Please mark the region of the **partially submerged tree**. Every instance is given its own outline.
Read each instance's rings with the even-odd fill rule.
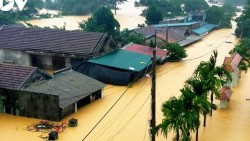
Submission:
[[[113,36],[117,36],[119,32],[120,26],[119,22],[115,19],[113,14],[110,9],[105,7],[101,7],[94,13],[93,14],[87,21],[82,21],[84,22],[79,23],[80,28],[86,31],[99,32],[103,32]]]
[[[165,49],[169,51],[169,54],[166,59],[168,61],[179,61],[184,58],[187,57],[187,54],[183,47],[182,47],[177,43],[169,43],[161,48]]]
[[[146,14],[146,23],[149,25],[156,24],[160,23],[158,22],[164,19],[163,18],[161,12],[153,5],[151,6],[149,6],[147,11]]]

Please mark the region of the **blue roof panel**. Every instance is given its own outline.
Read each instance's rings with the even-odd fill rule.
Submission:
[[[192,30],[194,32],[200,35],[201,35],[210,31],[217,27],[218,27],[218,25],[212,24],[206,24],[204,25],[199,28]]]

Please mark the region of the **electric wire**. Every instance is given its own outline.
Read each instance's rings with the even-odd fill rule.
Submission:
[[[82,141],[84,141],[92,132],[100,123],[107,115],[114,107],[120,100],[125,94],[129,89],[132,84],[137,80],[143,71],[142,69],[137,76],[133,81],[122,94],[115,102],[103,116],[95,125],[87,134],[83,139]],[[146,63],[146,66],[148,66],[151,61],[150,59],[148,63]]]
[[[109,123],[109,122],[114,121],[120,116],[122,115],[120,114],[126,110],[124,109],[128,109],[126,108],[131,104],[141,91],[143,87],[147,81],[148,80],[144,77],[144,78],[143,77],[144,81],[141,86],[139,90],[137,92],[134,97],[125,107],[121,109],[119,113],[117,114],[115,118],[109,121],[105,126],[104,124],[104,127],[108,125]],[[100,137],[105,131],[107,131],[107,127],[106,130],[104,130],[101,134],[97,137],[96,138]],[[147,73],[149,66],[148,66],[146,70],[144,75],[142,76],[145,76],[146,72]],[[101,129],[97,132],[99,133],[102,129]],[[91,138],[92,140],[96,135]],[[113,122],[112,122],[111,125],[115,123]]]

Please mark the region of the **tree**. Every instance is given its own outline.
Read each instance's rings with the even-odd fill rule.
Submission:
[[[27,4],[26,5],[22,11],[19,11],[17,12],[19,20],[20,19],[24,19],[33,18],[37,15],[39,14],[39,10],[41,10],[42,9],[44,5],[44,1],[42,0],[28,0]]]
[[[162,47],[163,48],[169,51],[169,55],[167,56],[166,60],[171,61],[179,61],[183,58],[187,57],[186,51],[177,43],[168,43],[167,45]]]
[[[105,32],[109,34],[110,35],[116,36],[118,35],[120,26],[118,21],[115,19],[113,14],[110,9],[105,7],[101,7],[94,13],[93,14],[87,21],[82,21],[84,22],[79,23],[80,28],[86,31],[99,32]]]
[[[198,11],[205,10],[209,7],[206,1],[204,0],[184,0],[184,4],[185,6],[184,8],[186,12]]]
[[[0,25],[5,25],[12,24],[16,23],[15,14],[12,12],[1,12],[0,10]]]
[[[235,34],[236,36],[242,38],[246,38],[244,37],[250,38],[250,25],[249,27],[250,23],[250,0],[247,0],[246,5],[245,3],[243,14],[242,12],[241,16],[236,19],[237,25],[237,29],[236,27]]]
[[[161,12],[153,5],[151,6],[149,6],[147,11],[146,14],[146,23],[149,25],[156,24],[160,23],[158,22],[164,19],[163,18]]]
[[[239,44],[236,45],[234,49],[233,49],[231,53],[234,53],[235,52],[239,54],[240,56],[241,54],[242,59],[239,64],[239,69],[243,71],[247,72],[247,71],[250,66],[250,40],[249,38],[242,38],[244,39],[240,40]]]
[[[212,54],[209,60],[210,61],[204,61],[199,64],[195,70],[194,73],[196,75],[202,80],[204,81],[204,85],[206,85],[208,89],[208,94],[211,94],[211,104],[213,104],[213,96],[215,93],[216,97],[220,97],[219,89],[225,84],[232,79],[230,73],[223,67],[225,66],[216,66],[216,62],[218,54],[218,52],[217,51],[213,51],[213,56]],[[204,126],[206,126],[206,119],[204,119]],[[212,115],[212,107],[210,110],[210,114]]]
[[[145,42],[145,38],[142,34],[138,34],[130,35],[128,29],[126,29],[121,32],[121,36],[120,38],[123,45],[125,45],[132,42],[133,43],[143,45],[145,45],[146,41]]]
[[[199,114],[200,113],[204,115],[204,121],[206,117],[205,115],[208,114],[211,108],[214,109],[216,109],[216,105],[210,103],[207,99],[207,95],[209,91],[209,86],[207,86],[204,80],[200,77],[194,74],[194,75],[187,80],[186,79],[185,86],[187,93],[190,93],[190,95],[196,95],[196,96],[193,101],[193,103],[194,103],[192,108]],[[198,141],[198,130],[199,126],[197,126],[196,131],[196,141]]]
[[[179,98],[178,100],[176,97],[171,97],[168,101],[164,102],[162,106],[162,110],[164,118],[163,118],[162,122],[153,129],[153,133],[158,133],[159,131],[160,130],[163,135],[167,138],[167,135],[169,131],[174,130],[176,133],[176,140],[178,141],[182,140],[183,141],[189,141],[191,140],[189,135],[191,130],[195,129],[197,122],[197,115],[193,110],[187,109],[186,108],[188,107],[185,107],[183,99]]]
[[[205,11],[206,15],[206,22],[213,24],[220,24],[221,20],[223,16],[223,12],[221,8],[217,6],[215,6],[213,5],[212,7],[208,8],[206,12]]]

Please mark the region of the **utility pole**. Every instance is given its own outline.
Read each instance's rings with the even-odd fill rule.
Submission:
[[[155,129],[156,119],[155,117],[156,113],[156,107],[155,109],[156,105],[155,107],[156,103],[156,34],[155,35],[155,48],[153,50],[152,65],[152,79],[151,94],[151,141],[155,141],[155,134],[153,132],[154,127]],[[155,32],[156,33],[156,29]]]

